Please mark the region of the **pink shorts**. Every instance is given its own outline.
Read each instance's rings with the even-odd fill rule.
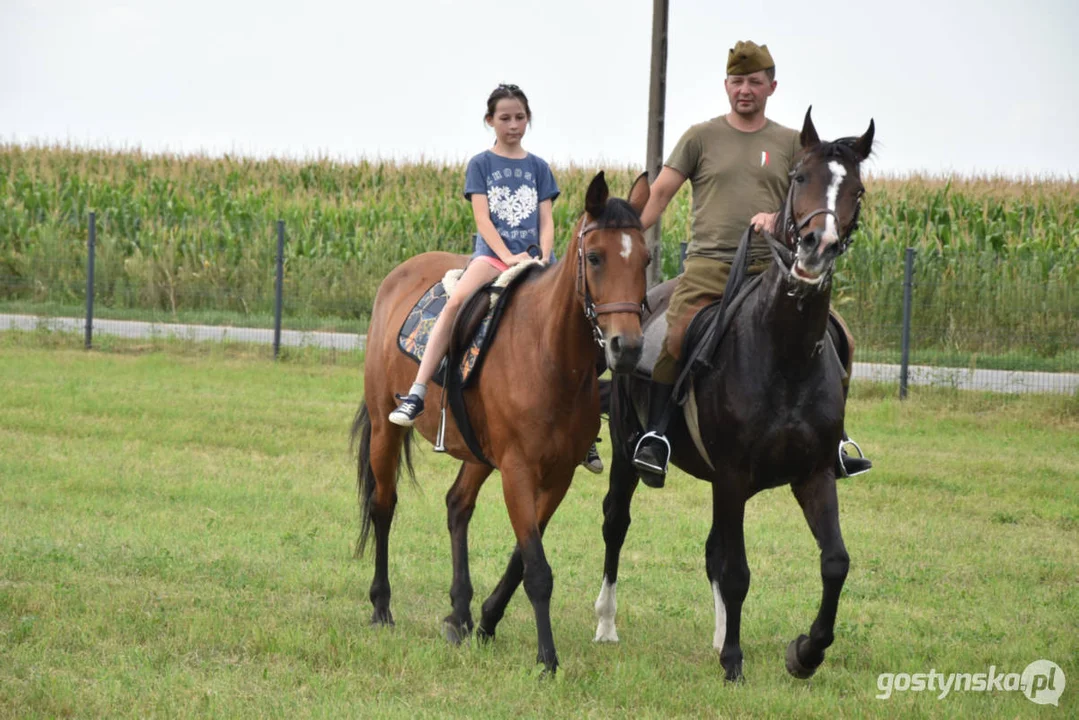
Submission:
[[[510,267],[497,258],[485,255],[479,255],[472,260],[477,260],[484,261],[490,265],[501,273],[508,269]]]

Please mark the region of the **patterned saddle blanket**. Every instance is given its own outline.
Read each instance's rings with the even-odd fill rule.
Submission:
[[[489,299],[486,311],[477,322],[478,312],[469,312],[475,298],[467,300],[462,304],[454,334],[463,332],[472,336],[457,339],[450,344],[464,349],[454,355],[463,388],[469,386],[478,373],[495,333],[503,309],[510,294],[508,290],[527,275],[529,269],[543,265],[537,261],[516,264],[502,273],[495,281],[479,289],[475,295],[485,294]],[[449,296],[464,270],[456,269],[450,271],[423,294],[408,314],[399,332],[398,343],[400,350],[418,363],[422,360],[433,327]],[[433,378],[441,385],[445,385],[446,359]]]

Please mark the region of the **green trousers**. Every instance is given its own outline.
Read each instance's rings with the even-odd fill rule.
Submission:
[[[683,273],[676,284],[666,313],[667,333],[652,373],[653,381],[671,385],[676,381],[679,370],[679,362],[684,336],[693,317],[700,308],[722,297],[730,275],[731,265],[720,260],[693,255],[685,260]],[[751,263],[747,270],[747,276],[758,275],[768,268],[771,262],[771,258]]]

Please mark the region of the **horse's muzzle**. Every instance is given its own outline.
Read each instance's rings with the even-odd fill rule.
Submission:
[[[635,335],[616,334],[606,339],[605,351],[608,367],[614,372],[623,373],[632,371],[636,366],[641,356],[643,349],[643,334],[639,333]]]
[[[822,240],[820,231],[814,230],[800,237],[791,269],[793,278],[807,285],[818,285],[827,276],[833,265],[838,254],[838,246],[837,242]]]

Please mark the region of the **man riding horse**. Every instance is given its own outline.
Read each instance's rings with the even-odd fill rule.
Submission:
[[[682,274],[678,280],[666,313],[668,331],[653,370],[649,394],[648,427],[637,443],[632,461],[644,483],[655,488],[663,487],[670,448],[663,432],[668,406],[677,376],[684,335],[695,312],[723,295],[741,236],[750,223],[758,233],[750,248],[748,275],[763,273],[772,259],[766,242],[759,232],[773,232],[777,212],[786,198],[795,157],[800,148],[799,133],[765,117],[766,102],[776,89],[775,65],[766,45],[739,41],[729,53],[725,85],[731,112],[692,127],[684,133],[651,187],[651,195],[640,220],[646,229],[652,226],[688,177],[693,191],[693,229]],[[870,460],[839,454],[836,471],[839,476],[853,475],[870,470]]]

